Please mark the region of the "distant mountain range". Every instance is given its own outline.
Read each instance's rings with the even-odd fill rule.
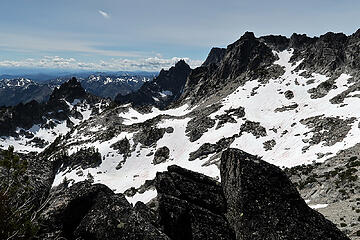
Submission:
[[[38,78],[37,75],[32,75],[20,77],[13,75],[0,75],[0,106],[13,106],[22,103],[26,103],[35,100],[38,102],[43,102],[47,100],[54,88],[58,87],[69,79],[69,76],[52,77],[52,79],[44,81],[47,78],[52,76],[44,74],[42,78]],[[151,72],[124,72],[104,73],[99,72],[91,74],[85,73],[76,75],[84,89],[88,92],[101,97],[114,99],[118,95],[125,95],[137,90],[146,82],[150,81],[158,74]]]

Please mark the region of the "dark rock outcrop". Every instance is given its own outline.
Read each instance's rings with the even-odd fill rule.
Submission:
[[[158,140],[160,140],[164,135],[166,131],[166,129],[164,128],[159,128],[153,127],[146,125],[148,126],[144,126],[139,132],[135,134],[134,139],[135,142],[139,142],[145,146],[152,146],[156,144]]]
[[[254,122],[247,120],[242,124],[240,128],[240,132],[239,135],[241,135],[245,132],[253,134],[256,138],[267,136],[267,134],[266,129],[262,126],[261,126],[259,122]]]
[[[53,92],[50,96],[49,102],[53,101],[63,99],[67,100],[68,102],[72,102],[76,99],[82,99],[86,97],[86,93],[84,89],[74,76],[72,79],[62,84],[59,88],[55,88]]]
[[[289,100],[293,98],[294,98],[294,94],[293,91],[289,90],[285,91],[284,94],[285,98],[289,99]]]
[[[69,187],[66,181],[51,191],[47,200],[41,208],[37,221],[40,227],[38,237],[42,239],[57,239],[61,238],[72,239],[166,239],[179,240],[222,239],[226,240],[311,239],[324,239],[349,240],[346,236],[320,214],[308,207],[284,172],[278,168],[238,149],[229,149],[224,151],[221,157],[221,164],[220,168],[222,183],[204,175],[176,166],[169,166],[166,172],[157,173],[156,178],[148,184],[156,188],[158,196],[148,205],[138,202],[133,208],[122,194],[115,194],[106,186],[99,184],[92,184],[88,181],[77,183]]]
[[[159,224],[163,230],[171,239],[176,240],[224,239],[225,240],[234,239],[233,234],[224,216],[226,209],[225,201],[220,184],[206,176],[175,166],[170,166],[167,172],[158,173],[155,180],[155,184],[158,194],[157,200],[158,202],[158,211],[160,218]]]
[[[46,128],[53,128],[47,123],[47,119],[63,121],[67,121],[69,127],[71,127],[72,123],[69,118],[70,116],[81,120],[82,116],[75,108],[71,110],[65,100],[72,104],[75,99],[83,100],[85,99],[90,104],[101,101],[100,99],[85,92],[76,78],[73,78],[54,90],[49,99],[49,101],[43,103],[39,103],[34,100],[25,104],[21,103],[12,107],[0,107],[0,136],[17,136],[16,128],[22,128],[27,130],[36,124]]]
[[[207,157],[210,154],[216,153],[220,153],[223,150],[229,147],[235,139],[235,136],[234,136],[227,138],[223,138],[218,141],[214,144],[208,143],[204,143],[204,144],[200,146],[200,148],[195,151],[190,153],[189,156],[189,161],[192,161],[198,158],[202,159],[203,158]]]
[[[270,35],[266,36],[260,37],[260,40],[262,40],[270,47],[274,50],[277,51],[282,51],[288,48],[290,41],[287,37],[278,35],[278,36],[273,35]]]
[[[216,93],[225,86],[231,84],[238,86],[250,80],[259,79],[266,79],[277,74],[272,68],[269,68],[276,59],[275,55],[272,53],[272,49],[265,44],[263,40],[256,38],[252,32],[246,32],[240,39],[227,47],[226,52],[224,56],[219,64],[212,64],[195,69],[188,79],[185,88],[184,93],[181,97],[180,101],[189,98],[195,103],[205,99],[204,98]]]
[[[338,239],[349,239],[333,224],[324,218],[321,214],[310,208],[300,196],[296,188],[287,177],[285,173],[275,166],[265,162],[256,157],[237,149],[229,149],[222,153],[221,162],[221,173],[222,185],[227,205],[227,218],[235,232],[237,240],[274,239]]]
[[[40,215],[39,222],[41,227],[38,235],[42,239],[58,239],[62,238],[69,239],[97,240],[104,239],[122,239],[126,240],[149,239],[170,239],[162,233],[150,223],[146,220],[130,205],[122,194],[114,194],[110,189],[103,185],[99,184],[92,185],[88,182],[77,183],[70,187],[62,186],[52,191],[49,198],[49,202],[45,206]]]
[[[155,152],[153,163],[154,164],[158,164],[166,161],[169,157],[170,150],[165,146],[160,148]]]
[[[218,65],[221,62],[225,55],[226,51],[226,49],[224,48],[212,48],[205,61],[202,65],[203,66],[210,66],[212,64]]]
[[[173,68],[172,66],[169,70],[161,70],[158,76],[153,81],[143,84],[139,90],[126,95],[117,95],[114,101],[120,104],[130,103],[134,106],[139,106],[152,105],[160,108],[164,108],[179,98],[185,86],[186,80],[190,73],[191,69],[187,63],[183,60],[178,61]]]

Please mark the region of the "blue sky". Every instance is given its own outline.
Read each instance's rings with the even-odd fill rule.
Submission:
[[[337,1],[333,0],[301,1],[281,0],[275,1],[255,0],[177,0],[60,0],[56,1],[44,0],[0,0],[0,67],[59,68],[68,69],[115,70],[156,70],[169,67],[180,58],[185,58],[193,67],[200,64],[205,58],[211,47],[215,46],[224,47],[238,39],[246,31],[253,31],[258,36],[269,34],[279,34],[289,36],[294,32],[307,34],[311,36],[324,34],[329,31],[343,32],[349,35],[358,29],[360,1],[350,0]]]

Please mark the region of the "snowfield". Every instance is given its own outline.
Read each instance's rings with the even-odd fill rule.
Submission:
[[[124,160],[122,155],[109,146],[126,137],[134,147],[134,133],[125,131],[109,140],[105,141],[91,141],[93,133],[102,128],[101,126],[89,126],[87,134],[77,128],[71,133],[74,140],[73,145],[68,149],[68,153],[72,155],[79,148],[92,146],[98,149],[101,154],[103,161],[99,167],[82,170],[79,168],[57,173],[53,186],[60,184],[66,178],[71,179],[75,182],[85,180],[91,173],[95,183],[103,183],[116,192],[123,192],[132,187],[139,188],[147,180],[153,179],[158,171],[165,171],[169,165],[176,165],[199,172],[220,180],[220,173],[218,167],[214,164],[207,166],[203,165],[215,155],[210,153],[206,158],[189,161],[189,155],[205,143],[215,143],[222,138],[228,138],[240,132],[241,125],[247,120],[260,123],[266,130],[266,136],[257,137],[250,133],[244,133],[236,137],[231,147],[240,149],[252,154],[262,156],[263,160],[281,167],[292,167],[298,165],[311,163],[315,161],[322,162],[333,156],[340,150],[353,146],[359,142],[360,130],[358,126],[360,122],[360,98],[356,97],[357,91],[346,97],[343,104],[332,104],[329,100],[346,90],[349,86],[350,75],[343,74],[335,80],[336,89],[332,89],[323,97],[313,99],[308,91],[329,78],[319,74],[312,74],[311,79],[303,76],[303,71],[294,71],[300,62],[294,64],[289,62],[292,55],[292,49],[281,52],[274,52],[280,59],[274,63],[281,66],[286,72],[279,78],[270,80],[266,83],[261,83],[255,80],[249,81],[221,100],[221,108],[209,116],[217,121],[215,126],[209,129],[198,140],[191,142],[185,132],[188,122],[194,117],[192,113],[196,106],[191,108],[187,105],[163,111],[155,108],[149,113],[141,113],[130,107],[116,116],[123,119],[122,124],[129,126],[147,121],[161,115],[168,115],[176,118],[162,120],[157,124],[158,128],[172,127],[174,131],[166,134],[152,147],[145,147],[139,144],[119,169],[115,168]],[[328,146],[323,141],[314,145],[309,145],[309,140],[313,135],[307,125],[302,124],[301,120],[322,115],[324,117],[338,117],[343,120],[353,117],[357,119],[351,123],[351,128],[343,140]],[[50,143],[60,134],[64,134],[69,130],[64,123],[60,123],[50,132],[35,125],[32,130],[35,136],[43,138]],[[226,110],[238,108],[245,107],[245,118],[236,118],[236,123],[226,123],[216,130],[218,120],[214,117],[224,114]],[[3,148],[14,144],[16,151],[39,151],[43,150],[26,145],[26,139],[19,139],[7,138],[0,141]],[[168,147],[170,151],[170,157],[166,162],[154,165],[152,153],[164,146]],[[156,196],[156,191],[152,189],[140,194],[138,193],[127,199],[131,202],[141,201],[146,202]],[[84,118],[81,122],[85,124],[85,120],[90,118],[90,108],[84,107],[82,113]],[[268,141],[275,141],[274,148],[266,150],[263,144]],[[297,108],[281,111],[275,111],[275,109],[297,104]],[[289,90],[293,92],[294,98],[287,99],[283,93]],[[76,144],[75,140],[89,140],[85,143]],[[325,207],[320,204],[311,207],[316,208]],[[72,120],[78,126],[80,121]],[[80,171],[84,172],[81,176],[76,174]],[[171,95],[167,91],[162,95]],[[318,158],[323,155],[327,157]]]

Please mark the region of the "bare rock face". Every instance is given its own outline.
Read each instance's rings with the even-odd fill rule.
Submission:
[[[223,152],[221,159],[221,173],[222,185],[227,205],[227,212],[226,216],[229,223],[233,228],[235,232],[237,240],[284,239],[333,239],[335,240],[348,239],[341,231],[336,228],[334,224],[327,220],[319,213],[309,208],[305,202],[300,196],[296,188],[289,180],[284,172],[277,167],[263,161],[256,157],[237,149],[229,149]]]
[[[137,107],[149,105],[153,105],[160,108],[164,108],[179,98],[185,85],[187,77],[188,77],[191,71],[190,66],[183,60],[178,61],[173,68],[172,66],[169,70],[161,70],[158,76],[153,81],[144,83],[138,91],[130,93],[126,95],[117,94],[115,101],[120,104],[128,103],[132,103],[132,105]]]
[[[226,49],[224,48],[217,48],[215,47],[214,49],[213,47],[208,55],[207,59],[205,61],[202,65],[203,66],[210,66],[212,64],[218,65],[224,57],[226,53]]]
[[[39,234],[39,239],[81,239],[85,240],[116,239],[129,239],[134,240],[139,239],[168,240],[169,238],[162,233],[146,220],[130,205],[122,194],[115,194],[106,186],[99,184],[92,185],[88,182],[80,182],[68,188],[65,185],[51,192],[48,203],[44,207],[40,216],[39,221],[41,228]]]
[[[289,99],[289,100],[293,98],[294,98],[294,94],[293,91],[289,90],[288,90],[284,93],[285,97],[285,98]]]
[[[158,197],[148,206],[142,203],[137,203],[134,208],[128,203],[123,194],[116,194],[103,184],[92,184],[88,181],[76,183],[69,187],[66,182],[51,190],[48,199],[40,209],[37,220],[40,227],[37,237],[41,239],[108,239],[116,239],[133,240],[137,239],[182,240],[200,240],[204,239],[223,240],[253,240],[308,239],[321,240],[325,239],[348,240],[345,235],[319,213],[308,207],[284,172],[278,168],[238,149],[226,149],[221,156],[221,175],[222,183],[204,175],[176,166],[169,166],[166,172],[157,173],[156,177],[150,184],[157,189]]]
[[[158,164],[166,161],[169,157],[170,150],[165,146],[160,148],[155,152],[153,163],[155,164]]]
[[[55,88],[53,92],[50,96],[49,102],[50,101],[51,102],[56,101],[60,99],[65,99],[70,102],[72,102],[76,99],[85,98],[86,96],[86,92],[85,90],[77,80],[74,76],[72,79],[67,82],[66,82],[59,87],[60,88]]]
[[[165,233],[173,240],[191,240],[214,239],[227,240],[234,239],[232,231],[224,215],[226,211],[226,206],[225,201],[220,184],[216,181],[206,176],[175,166],[170,166],[167,172],[158,173],[155,180],[155,186],[158,193],[158,213],[160,217],[159,223]]]

